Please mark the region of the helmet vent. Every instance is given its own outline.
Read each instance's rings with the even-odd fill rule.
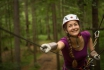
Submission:
[[[72,19],[74,17],[71,16],[70,18]]]
[[[69,18],[65,17],[66,20],[69,20],[67,19]]]

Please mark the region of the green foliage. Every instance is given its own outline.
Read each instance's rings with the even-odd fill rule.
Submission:
[[[103,61],[104,63],[104,54],[103,56],[104,52],[103,49],[104,51],[104,43],[103,45],[104,41],[104,32],[102,31],[100,31],[99,44],[100,48],[99,46],[100,50],[100,52],[103,51],[100,56],[101,56],[101,61],[100,59],[101,65],[101,70],[104,70],[104,66],[103,68],[104,64]]]
[[[39,70],[40,66],[38,63],[34,63],[36,64],[34,66],[30,66],[32,67],[28,69],[30,70]]]
[[[31,53],[28,51],[24,51],[23,56],[21,60],[22,65],[26,65],[30,64],[32,59],[33,59],[33,57],[32,53]]]
[[[102,53],[101,58],[101,70],[104,70],[104,55]]]
[[[38,38],[40,40],[46,40],[47,39],[47,35],[39,35]]]
[[[5,62],[5,63],[0,64],[1,68],[2,66],[1,70],[12,70],[16,67],[15,66],[13,63],[9,62]]]
[[[91,8],[92,4],[92,0],[83,0],[83,2],[81,4],[82,5],[81,8],[79,7],[80,3],[79,2],[77,2],[81,0],[75,1],[77,0],[65,0],[62,2],[63,0],[35,0],[28,0],[28,16],[29,30],[29,34],[28,32],[30,39],[34,40],[33,39],[33,35],[32,24],[32,15],[34,15],[30,12],[32,12],[31,6],[33,6],[35,11],[33,11],[35,15],[34,18],[34,19],[36,26],[33,28],[35,29],[37,34],[38,40],[40,44],[44,42],[49,42],[51,41],[47,40],[47,24],[49,24],[50,28],[50,33],[52,38],[53,36],[53,26],[52,13],[52,9],[51,4],[54,2],[57,8],[56,9],[57,19],[56,23],[58,23],[57,30],[58,28],[58,36],[59,40],[64,34],[60,33],[62,32],[62,27],[61,29],[62,24],[62,20],[63,16],[70,13],[74,13],[79,15],[79,16],[79,18],[83,18],[80,15],[83,15],[84,16],[84,20],[79,20],[83,23],[84,23],[83,27],[85,28],[92,27],[92,10]],[[14,32],[14,17],[13,13],[14,8],[12,0],[1,0],[0,3],[0,23],[2,27],[10,31]],[[21,25],[20,32],[21,30],[20,35],[21,36],[25,38],[27,37],[26,30],[26,19],[25,10],[24,6],[25,6],[24,0],[18,0],[20,1],[19,4],[20,8],[19,6],[20,13],[19,11],[20,17],[19,15],[20,23],[20,27]],[[2,37],[1,41],[2,40],[1,44],[2,46],[2,50],[6,47],[7,47],[11,50],[14,49],[14,36],[13,36],[9,34],[4,33],[6,32],[1,32]],[[33,58],[33,54],[28,51],[25,50],[23,53],[23,57],[21,59],[21,66],[24,66],[30,64],[30,63]],[[6,62],[0,65],[3,67],[3,70],[12,70],[16,66],[18,65],[10,62]],[[104,13],[104,1],[102,0],[99,1],[99,6],[97,7],[99,11],[99,24],[102,17],[102,16]],[[100,37],[99,40],[100,46],[100,50],[102,50],[104,45],[103,43],[104,39],[104,31],[101,31]],[[38,70],[40,66],[37,62],[35,67],[33,66],[29,69],[31,70]],[[104,69],[103,67],[104,65],[104,55],[101,55],[101,68]],[[25,45],[26,42],[22,40],[21,42],[22,46]],[[102,24],[101,27],[104,27],[104,24]],[[24,48],[23,46],[22,48]],[[81,9],[83,10],[80,10]]]
[[[1,70],[13,70],[19,66],[22,66],[22,64],[19,64],[8,61],[9,62],[7,62],[0,64],[1,68]]]

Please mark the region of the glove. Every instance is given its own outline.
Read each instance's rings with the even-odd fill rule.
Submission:
[[[42,44],[40,48],[42,51],[46,53],[50,51],[50,50],[54,50],[58,48],[57,47],[58,44],[54,42],[53,42],[46,44]]]
[[[100,55],[94,50],[89,54],[96,60],[100,60]]]
[[[94,56],[94,59],[99,60],[100,60],[100,54],[99,56],[98,54]]]
[[[51,50],[51,46],[48,44],[42,44],[40,48],[42,51],[46,53],[50,51]]]

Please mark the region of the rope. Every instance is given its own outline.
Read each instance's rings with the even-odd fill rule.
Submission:
[[[104,18],[104,13],[103,16],[99,26],[98,29],[99,31],[99,27],[100,28]]]
[[[103,21],[104,17],[104,15],[103,13],[102,19],[99,26],[98,25],[98,30],[94,33],[95,35],[94,48],[97,43],[97,40],[99,36],[100,31],[99,30]]]
[[[94,36],[95,34],[95,38],[93,47],[95,48],[95,47],[97,43],[97,39],[98,41],[100,31],[99,30],[100,28],[104,18],[104,13],[103,16],[99,26],[98,25],[98,30],[96,32],[95,30]],[[89,61],[88,59],[87,65],[82,69],[86,70],[86,68],[88,68],[93,61],[93,60],[94,59],[89,57]],[[100,56],[100,55],[104,50],[104,48],[99,54],[98,56]]]
[[[31,43],[32,44],[38,47],[42,47],[41,46],[33,42],[22,37],[12,32],[5,29],[1,27],[0,26],[0,30],[2,30],[8,33],[21,39]],[[56,53],[52,51],[51,50],[52,53],[57,54],[61,56],[63,55]]]
[[[36,46],[40,47],[40,45],[36,44],[35,43],[28,40],[18,35],[7,30],[1,27],[0,28],[0,29],[8,33],[21,39],[31,43],[32,44],[36,45]]]
[[[88,69],[91,63],[92,63],[94,59],[93,58],[89,58],[89,59],[86,66],[82,69],[87,70],[87,67]],[[101,52],[104,52],[104,48],[99,54],[98,56],[99,56],[103,53]]]

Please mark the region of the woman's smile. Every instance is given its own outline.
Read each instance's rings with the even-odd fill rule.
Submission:
[[[67,31],[70,35],[75,36],[77,36],[79,34],[80,30],[80,29],[79,25],[77,21],[71,21],[67,23]]]

